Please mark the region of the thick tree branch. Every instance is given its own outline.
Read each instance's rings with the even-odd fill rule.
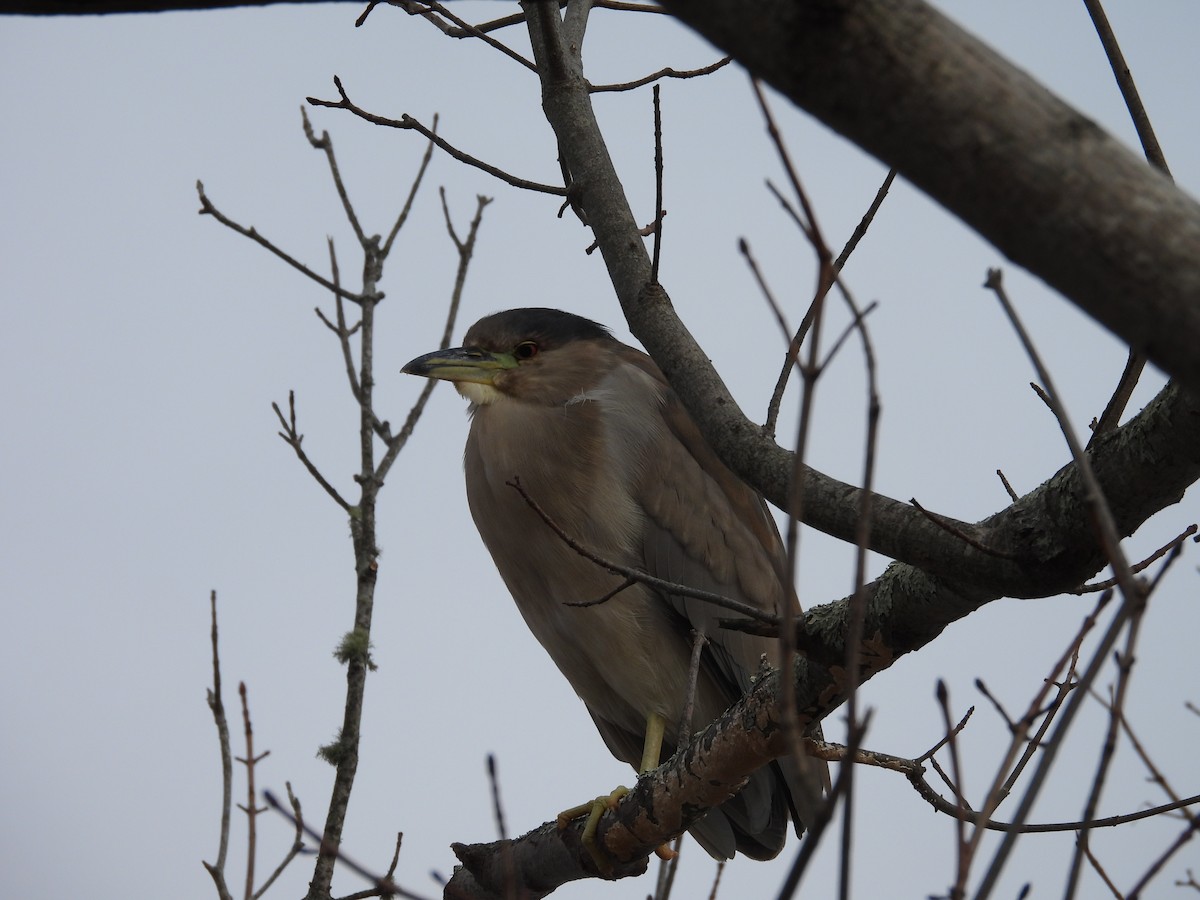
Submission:
[[[921,0],[763,0],[750,16],[739,0],[663,0],[678,17],[811,114],[897,170],[1018,263],[1033,272],[1193,391],[1200,391],[1200,205],[1082,115]]]

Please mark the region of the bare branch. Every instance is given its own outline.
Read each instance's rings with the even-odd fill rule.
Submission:
[[[588,84],[588,90],[593,93],[629,91],[665,78],[686,79],[704,76],[719,70],[731,62],[733,58],[727,56],[707,66],[689,70],[677,70],[671,67],[665,67],[655,72],[630,82],[596,85]]]
[[[380,251],[380,255],[386,258],[390,252],[396,237],[407,220],[417,193],[430,163],[435,143],[431,139],[428,145],[419,165],[418,170],[402,208]],[[439,116],[435,113],[431,132],[436,135],[439,120]]]
[[[232,755],[229,730],[222,699],[220,661],[218,643],[218,626],[215,589],[210,593],[211,625],[210,637],[212,652],[213,686],[207,693],[207,701],[217,727],[222,767],[222,809],[220,821],[219,846],[216,863],[202,863],[214,881],[220,900],[233,900],[225,880],[225,870],[231,823],[232,793]]]
[[[1001,559],[1014,560],[1016,556],[1010,553],[990,548],[970,535],[958,524],[953,521],[926,510],[915,498],[910,498],[910,504],[936,525],[980,552]]]
[[[1173,550],[1181,546],[1185,539],[1197,533],[1197,524],[1194,523],[1166,544],[1156,550],[1144,560],[1130,567],[1131,572],[1135,574],[1142,572],[1154,562]],[[1101,582],[1086,584],[1070,592],[1079,595],[1104,590],[1118,585],[1118,580],[1114,577]]]
[[[339,78],[335,76],[334,83],[340,95],[339,101],[329,101],[311,97],[306,98],[308,103],[315,106],[347,110],[360,118],[378,125],[405,130],[414,130],[424,136],[457,160],[486,172],[512,186],[532,191],[560,196],[566,196],[566,189],[558,186],[543,184],[519,178],[459,150],[451,145],[417,120],[407,114],[402,115],[401,119],[392,119],[371,113],[359,107],[350,100]]]
[[[661,250],[662,224],[665,213],[663,206],[663,173],[662,122],[659,86],[655,85],[653,92],[654,133],[655,155],[655,184],[656,190],[654,232],[651,271],[651,280],[657,284]]]
[[[896,175],[896,168],[890,168],[867,210],[847,241],[838,257],[834,263],[835,268],[840,272],[868,230],[888,193]]]
[[[1143,876],[1127,894],[1128,900],[1134,900],[1139,897],[1146,886],[1162,869],[1173,855],[1177,852],[1200,831],[1200,815],[1189,815],[1186,827],[1152,864]]]
[[[246,900],[252,900],[254,893],[254,875],[256,859],[257,835],[257,813],[261,810],[256,806],[255,771],[257,763],[270,752],[255,756],[253,748],[253,734],[245,682],[239,682],[239,693],[242,709],[244,735],[246,746],[246,756],[238,760],[246,766],[247,780],[247,804],[240,807],[247,815],[247,855],[245,889],[244,896]]]
[[[356,874],[372,882],[374,889],[366,896],[395,896],[410,900],[429,900],[425,896],[403,889],[391,879],[390,875],[380,876],[373,873],[366,867],[347,855],[335,844],[331,844],[318,832],[309,826],[293,811],[289,812],[270,791],[266,791],[263,796],[268,806],[296,826],[321,846],[322,852],[328,852],[335,856],[338,861]]]
[[[1120,47],[1102,6],[1100,0],[1083,0],[1088,11],[1136,130],[1147,160],[1166,175],[1171,176],[1166,160]]]
[[[301,807],[300,802],[294,793],[290,782],[284,782],[296,825],[292,844],[279,864],[254,895],[254,900],[259,900],[279,877],[291,862],[304,850]]]
[[[1015,504],[1020,498],[1000,469],[996,469],[996,474],[1000,479],[1006,491],[1010,498]]]
[[[302,463],[312,476],[331,498],[349,514],[354,515],[353,508],[327,480],[311,461],[302,447],[303,435],[298,433],[296,426],[294,391],[289,391],[289,416],[285,418],[277,403],[272,403],[272,408],[275,412],[283,430],[278,434],[294,451]]]
[[[436,26],[447,36],[458,38],[475,37],[532,71],[536,71],[536,66],[529,60],[488,34],[490,31],[523,21],[525,17],[520,15],[510,16],[478,26],[470,24],[453,13],[446,7],[435,0],[407,0],[399,5],[411,15],[419,15]],[[447,22],[454,23],[452,28]]]
[[[303,129],[306,137],[314,148],[324,151],[338,196],[354,233],[360,244],[365,245],[367,239],[360,224],[341,176],[329,131],[322,131],[320,138],[316,137],[305,108],[301,106]]]
[[[487,770],[489,782],[491,788],[493,812],[497,828],[498,839],[504,840],[507,836],[504,811],[500,796],[496,759],[494,754],[489,753],[487,757]]]
[[[254,241],[314,281],[346,299],[359,304],[363,302],[365,296],[343,290],[282,250],[268,239],[259,234],[254,227],[247,228],[228,218],[217,209],[206,196],[202,182],[198,180],[196,186],[201,204],[200,215],[212,215],[219,222],[234,231]],[[383,292],[378,292],[370,298],[377,301],[384,298]]]

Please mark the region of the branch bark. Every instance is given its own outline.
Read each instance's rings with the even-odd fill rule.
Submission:
[[[663,0],[679,18],[798,105],[898,171],[1018,263],[1035,274],[1193,391],[1200,389],[1200,205],[1080,113],[921,0],[763,0],[750,16],[738,0]]]

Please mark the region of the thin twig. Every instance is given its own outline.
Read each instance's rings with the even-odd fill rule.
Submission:
[[[853,333],[860,333],[865,319],[877,308],[878,304],[875,300],[868,304],[866,308],[860,311],[846,293],[839,280],[839,287],[851,306],[851,320],[833,342],[818,367],[818,373],[822,372],[827,369],[842,347]]]
[[[352,229],[360,244],[365,244],[366,238],[341,176],[329,131],[323,131],[320,138],[316,137],[305,108],[301,106],[303,129],[306,137],[314,148],[324,151],[334,184],[335,188]]]
[[[1016,729],[1016,725],[1013,719],[1009,715],[999,699],[995,697],[987,687],[985,682],[980,678],[975,678],[975,684],[976,688],[991,704],[993,708],[1004,721],[1010,734],[1014,733]]]
[[[1162,853],[1152,864],[1131,890],[1127,894],[1127,900],[1136,900],[1147,885],[1162,869],[1173,855],[1195,836],[1200,829],[1200,815],[1189,815],[1188,820],[1188,825],[1171,845],[1165,849]]]
[[[947,743],[963,724],[961,719],[956,728],[922,756],[912,759],[862,748],[851,751],[847,746],[821,741],[806,740],[806,748],[809,755],[831,762],[849,762],[903,774],[921,796],[939,812],[991,831],[1011,833],[1056,833],[1077,831],[1084,827],[1093,828],[1114,827],[1177,811],[1200,803],[1200,794],[1153,807],[1084,822],[1080,821],[1017,824],[983,817],[983,810],[973,811],[960,796],[953,803],[940,796],[929,784],[924,775],[924,761],[932,762],[931,754]]]
[[[928,761],[932,762],[935,754],[952,740],[956,739],[965,727],[973,715],[975,707],[971,706],[953,728],[948,729],[936,743],[914,761],[918,763]]]
[[[347,329],[344,306],[341,296],[334,292],[335,302],[336,326],[330,326],[338,338],[348,379],[353,397],[361,404],[361,395],[352,348],[349,339],[354,332],[360,329],[361,321]],[[330,259],[330,266],[332,279],[335,285],[340,286],[340,271],[332,235],[327,238]],[[317,314],[328,324],[318,306]]]
[[[704,76],[719,70],[731,62],[733,58],[727,56],[707,66],[689,70],[677,70],[672,67],[665,67],[655,72],[638,79],[628,82],[597,85],[588,84],[588,90],[593,93],[629,91],[665,78],[686,79]]]
[[[1091,18],[1142,145],[1147,160],[1166,175],[1171,177],[1165,157],[1155,134],[1147,112],[1141,100],[1130,71],[1102,6],[1100,0],[1083,0]]]
[[[1197,533],[1197,524],[1192,524],[1186,530],[1158,549],[1145,559],[1138,563],[1131,566],[1131,571],[1136,574],[1142,572],[1154,562],[1181,545],[1185,539]],[[1116,586],[1118,582],[1116,578],[1111,578],[1102,582],[1086,584],[1069,592],[1078,595],[1099,591]]]
[[[417,14],[438,25],[445,33],[449,34],[448,30],[437,23],[431,14],[435,13],[456,26],[462,32],[452,36],[475,37],[530,70],[536,72],[536,65],[531,61],[488,34],[493,28],[478,27],[462,19],[436,0],[422,0],[418,3],[409,1],[405,6],[409,14]],[[424,12],[418,7],[425,7]]]
[[[335,76],[334,83],[341,98],[337,101],[322,100],[314,97],[305,98],[311,105],[329,108],[344,109],[365,120],[378,125],[405,130],[413,130],[423,135],[455,159],[486,172],[514,187],[564,197],[568,191],[563,187],[539,183],[517,177],[457,149],[410,115],[404,113],[400,119],[393,119],[371,113],[359,107],[350,100],[339,77]]]
[[[222,808],[220,823],[218,856],[215,863],[202,862],[214,881],[220,900],[233,900],[225,880],[225,870],[231,825],[233,761],[228,724],[222,700],[220,662],[218,642],[218,624],[216,602],[216,590],[210,592],[211,625],[210,636],[212,654],[213,686],[207,693],[207,701],[217,727],[222,767]]]
[[[425,3],[401,0],[392,3],[412,15],[419,15],[436,26],[447,36],[458,39],[478,37],[480,33],[486,33],[525,22],[525,13],[517,13],[472,26],[472,30],[468,31],[462,28],[452,26],[439,18],[436,14],[428,10]],[[560,6],[565,5],[567,0],[558,0]]]
[[[878,189],[871,203],[844,246],[834,263],[835,267],[840,273],[851,255],[867,232],[890,189],[898,172],[895,168],[891,168],[885,176],[884,180]]]
[[[1000,479],[1008,495],[1013,502],[1017,502],[1020,498],[1001,470],[997,468],[996,473]]]
[[[1028,739],[1023,753],[1002,785],[998,788],[994,802],[989,800],[985,807],[997,808],[1010,794],[1020,776],[1041,745],[1050,726],[1071,691],[1075,689],[1074,675],[1078,661],[1079,648],[1076,646],[1065,677],[1059,683],[1047,679],[1046,685],[1054,684],[1058,689],[1049,706],[1041,715],[1041,722],[1036,732]],[[1023,739],[1037,713],[1036,703],[1044,696],[1040,692],[1028,712],[1012,730],[1014,748]]]
[[[1018,559],[1016,555],[988,547],[975,539],[951,520],[927,510],[914,498],[910,498],[909,503],[930,521],[943,530],[984,554],[1002,559],[1011,560]]]
[[[963,793],[964,782],[957,740],[957,732],[952,727],[948,690],[944,681],[940,679],[937,682],[937,697],[947,734],[947,744],[950,755],[953,778],[951,784],[960,812],[968,809]],[[966,839],[966,824],[960,815],[956,815],[956,873],[949,896],[955,900],[963,898],[971,860],[970,848]]]
[[[1109,877],[1104,868],[1092,852],[1090,848],[1084,844],[1082,849],[1088,861],[1113,895],[1116,900],[1126,900]]]
[[[655,179],[656,193],[654,238],[652,248],[651,282],[657,284],[658,280],[662,233],[663,209],[663,169],[662,124],[659,85],[653,87],[653,106],[655,157]]]
[[[352,513],[352,507],[314,465],[302,447],[303,435],[298,433],[296,423],[294,391],[289,391],[289,417],[285,418],[278,404],[273,402],[272,406],[283,428],[278,435],[291,446],[299,459],[312,476],[331,498],[348,513]]]
[[[489,753],[486,759],[487,771],[491,792],[493,812],[497,830],[498,840],[507,840],[507,833],[504,810],[500,795],[496,758],[494,754]]]
[[[1162,772],[1150,757],[1148,752],[1137,736],[1124,713],[1120,717],[1121,728],[1130,741],[1132,747],[1149,772],[1151,782],[1159,785],[1170,800],[1175,801],[1179,800],[1179,795],[1171,786]],[[1111,713],[1115,710],[1111,700],[1105,701],[1094,689],[1089,693]]]
[[[256,756],[253,749],[253,730],[249,710],[247,689],[244,681],[239,683],[239,693],[242,709],[246,756],[237,760],[245,764],[247,776],[247,805],[241,806],[247,817],[247,858],[244,900],[252,900],[254,893],[254,872],[255,868],[257,835],[256,826],[259,809],[256,803],[255,774],[257,763],[270,753],[268,751]]]
[[[402,888],[387,876],[378,876],[346,854],[335,844],[328,843],[322,835],[284,808],[271,791],[265,791],[264,798],[269,807],[300,828],[312,839],[320,844],[322,851],[330,853],[343,865],[373,884],[373,892],[368,896],[396,896],[409,900],[429,900],[423,895],[417,894]]]
[[[294,793],[290,782],[284,782],[296,825],[294,838],[291,846],[281,861],[272,873],[263,883],[254,895],[254,900],[262,897],[288,866],[304,849],[303,839],[302,816],[300,802]]]
[[[360,305],[365,299],[363,295],[343,290],[285,252],[268,239],[259,234],[253,226],[247,228],[227,217],[214,206],[206,195],[202,182],[198,180],[196,186],[201,205],[200,215],[210,215],[219,222],[234,231],[254,241],[317,283],[348,300]],[[376,301],[382,300],[385,296],[382,292],[378,292],[368,299]]]
[[[434,142],[430,140],[423,155],[405,201],[380,251],[382,257],[386,257],[390,252],[396,237],[408,218],[416,196],[432,158]],[[431,131],[436,136],[439,120],[439,115],[435,113]]]
[[[799,349],[811,326],[818,298],[815,298],[789,344],[788,354],[782,367],[771,396],[763,429],[766,434],[774,436],[782,401],[792,370],[792,360],[798,358]],[[891,169],[873,198],[870,205],[834,263],[835,271],[840,272],[868,229],[886,196],[895,177],[895,170]],[[797,218],[790,205],[772,187],[772,191],[793,218]],[[756,270],[755,275],[762,289],[764,281]]]

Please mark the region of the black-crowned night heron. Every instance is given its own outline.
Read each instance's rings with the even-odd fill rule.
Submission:
[[[566,605],[604,597],[620,585],[623,579],[580,555],[549,528],[511,484],[515,480],[562,530],[601,557],[674,583],[730,596],[772,612],[782,607],[783,546],[763,500],[718,460],[649,356],[620,342],[595,322],[556,309],[513,309],[485,317],[468,329],[463,347],[426,354],[403,366],[406,373],[450,381],[470,402],[471,426],[464,453],[467,495],[474,521],[527,625],[580,696],[613,755],[644,771],[674,753],[686,696],[693,632],[700,629],[709,637],[694,693],[694,729],[709,724],[745,692],[772,640],[719,629],[715,620],[729,613],[694,598],[665,594],[638,583],[593,606]],[[784,844],[789,820],[803,828],[797,812],[820,795],[824,769],[813,761],[784,758],[753,774],[745,788],[692,827],[691,834],[716,858],[730,858],[736,850],[755,858],[773,858]]]

